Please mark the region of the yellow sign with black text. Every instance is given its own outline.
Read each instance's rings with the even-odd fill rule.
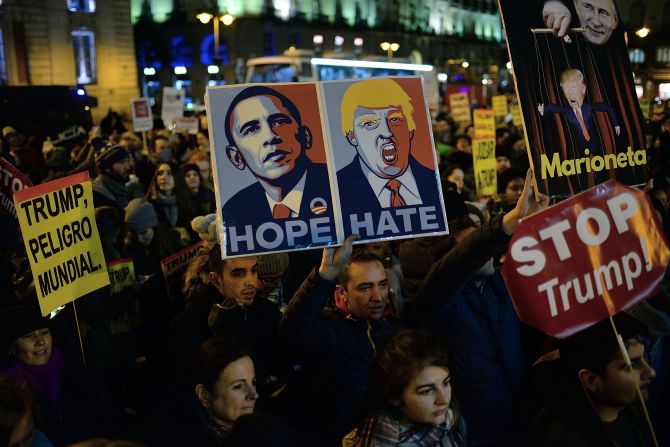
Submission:
[[[95,219],[92,195],[92,185],[87,172],[84,172],[16,192],[14,196],[16,209],[37,292],[42,315],[46,316],[55,309],[110,283],[106,265]]]
[[[497,179],[495,149],[496,143],[495,137],[479,137],[475,136],[473,143],[473,167],[475,180],[476,192],[478,197],[490,196],[496,193],[497,189]]]
[[[457,93],[449,95],[449,99],[452,118],[453,118],[455,122],[462,123],[467,123],[472,122],[470,110],[470,106],[469,97],[467,93]]]
[[[495,117],[502,117],[506,116],[509,112],[507,99],[507,95],[492,96],[492,106]]]
[[[494,112],[490,109],[475,109],[473,113],[474,117],[474,122],[475,136],[488,137],[495,136],[495,123]]]

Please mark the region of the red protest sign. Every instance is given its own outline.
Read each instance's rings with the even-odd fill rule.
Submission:
[[[0,209],[12,215],[16,218],[17,216],[13,199],[13,194],[18,191],[33,186],[29,178],[22,173],[4,158],[0,157]]]
[[[664,274],[670,255],[670,251],[654,212],[644,193],[613,181],[608,181],[573,197],[541,213],[532,216],[522,221],[516,231],[509,246],[502,272],[519,317],[524,322],[552,336],[565,337],[647,298],[655,293]]]

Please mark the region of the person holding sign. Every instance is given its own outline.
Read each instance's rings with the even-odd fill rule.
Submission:
[[[224,204],[222,213],[224,220],[238,227],[248,224],[256,226],[266,221],[299,218],[303,219],[326,213],[332,216],[332,207],[327,170],[324,164],[314,164],[305,153],[312,145],[312,132],[302,122],[299,110],[292,101],[280,92],[265,86],[254,86],[242,90],[232,101],[227,111],[225,121],[226,125],[225,132],[228,143],[226,154],[231,163],[239,170],[249,169],[258,181],[237,193]],[[254,212],[250,212],[250,204],[254,204]]]
[[[358,251],[352,254],[352,243],[358,236],[349,236],[342,247],[324,249],[320,266],[312,271],[289,303],[280,328],[280,333],[286,346],[294,353],[294,361],[303,366],[302,375],[308,385],[297,398],[297,408],[305,409],[295,416],[312,438],[310,445],[330,445],[340,440],[354,426],[356,409],[369,382],[370,372],[377,348],[402,328],[400,321],[386,312],[389,301],[389,284],[384,264],[373,254],[366,251]],[[332,300],[334,292],[337,309],[325,309],[327,301]]]
[[[398,83],[391,79],[371,79],[353,84],[344,93],[341,103],[341,126],[348,143],[355,148],[357,154],[352,162],[337,172],[338,185],[345,223],[349,220],[346,216],[371,210],[424,204],[440,206],[435,172],[419,163],[410,153],[412,141],[416,127],[413,116],[414,109],[409,96]]]
[[[536,423],[542,447],[565,446],[653,446],[654,442],[642,412],[636,387],[637,381],[643,398],[647,399],[649,385],[657,374],[645,359],[645,344],[641,341],[646,329],[626,313],[614,315],[613,321],[622,339],[633,370],[628,365],[609,320],[603,321],[570,337],[559,342],[559,349],[544,356],[534,366],[534,374],[546,406]]]
[[[526,373],[520,323],[501,275],[493,268],[493,257],[504,251],[520,219],[546,207],[548,199],[543,196],[541,202],[536,202],[532,180],[532,171],[528,170],[522,193],[515,207],[509,213],[495,217],[477,229],[467,229],[470,233],[435,263],[419,289],[415,302],[415,321],[432,329],[447,340],[454,365],[450,370],[454,388],[458,390],[459,399],[468,428],[468,439],[475,445],[523,445],[530,421],[515,407],[520,398],[526,394],[524,377]]]

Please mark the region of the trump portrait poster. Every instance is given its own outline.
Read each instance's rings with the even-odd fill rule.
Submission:
[[[341,217],[338,221],[345,235],[358,234],[362,241],[445,233],[448,229],[439,179],[428,112],[423,95],[421,77],[379,78],[324,82],[320,83],[322,103],[326,118],[331,167],[335,172],[336,193],[340,208]]]
[[[222,231],[221,235],[222,251],[225,257],[328,246],[338,243],[333,210],[334,206],[330,185],[316,83],[294,83],[289,84],[254,85],[208,88],[207,97],[209,127],[214,149],[212,153],[217,202]]]
[[[644,119],[637,99],[622,20],[614,0],[534,0],[522,7],[514,0],[499,0],[519,101],[523,115],[530,158],[540,192],[555,197],[568,197],[611,179],[630,185],[644,184],[647,179],[647,158],[645,140]]]

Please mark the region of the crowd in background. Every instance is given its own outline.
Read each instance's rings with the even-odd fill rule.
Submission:
[[[0,155],[28,176],[35,185],[86,170],[92,179],[96,221],[107,263],[131,257],[137,281],[119,293],[105,287],[76,300],[77,316],[70,304],[51,319],[41,317],[29,263],[15,218],[6,213],[0,216],[0,446],[125,445],[172,446],[367,446],[654,445],[635,394],[631,395],[629,373],[618,366],[620,347],[607,322],[559,342],[519,322],[499,271],[510,237],[519,219],[543,206],[534,200],[525,139],[520,128],[499,119],[496,132],[497,195],[478,199],[475,188],[472,155],[473,126],[457,125],[447,112],[436,115],[432,124],[444,200],[450,227],[450,235],[354,245],[349,238],[343,247],[222,260],[214,217],[216,208],[208,134],[204,117],[197,135],[158,129],[141,136],[127,129],[119,115],[111,112],[89,132],[77,127],[63,131],[57,140],[41,140],[7,124],[2,130]],[[615,317],[648,404],[661,445],[670,445],[668,394],[670,367],[670,295],[665,281],[660,294]],[[648,120],[649,183],[645,188],[667,236],[670,232],[670,112]],[[179,281],[166,283],[159,261],[203,239],[205,248],[189,263]],[[615,382],[610,366],[623,376]]]

